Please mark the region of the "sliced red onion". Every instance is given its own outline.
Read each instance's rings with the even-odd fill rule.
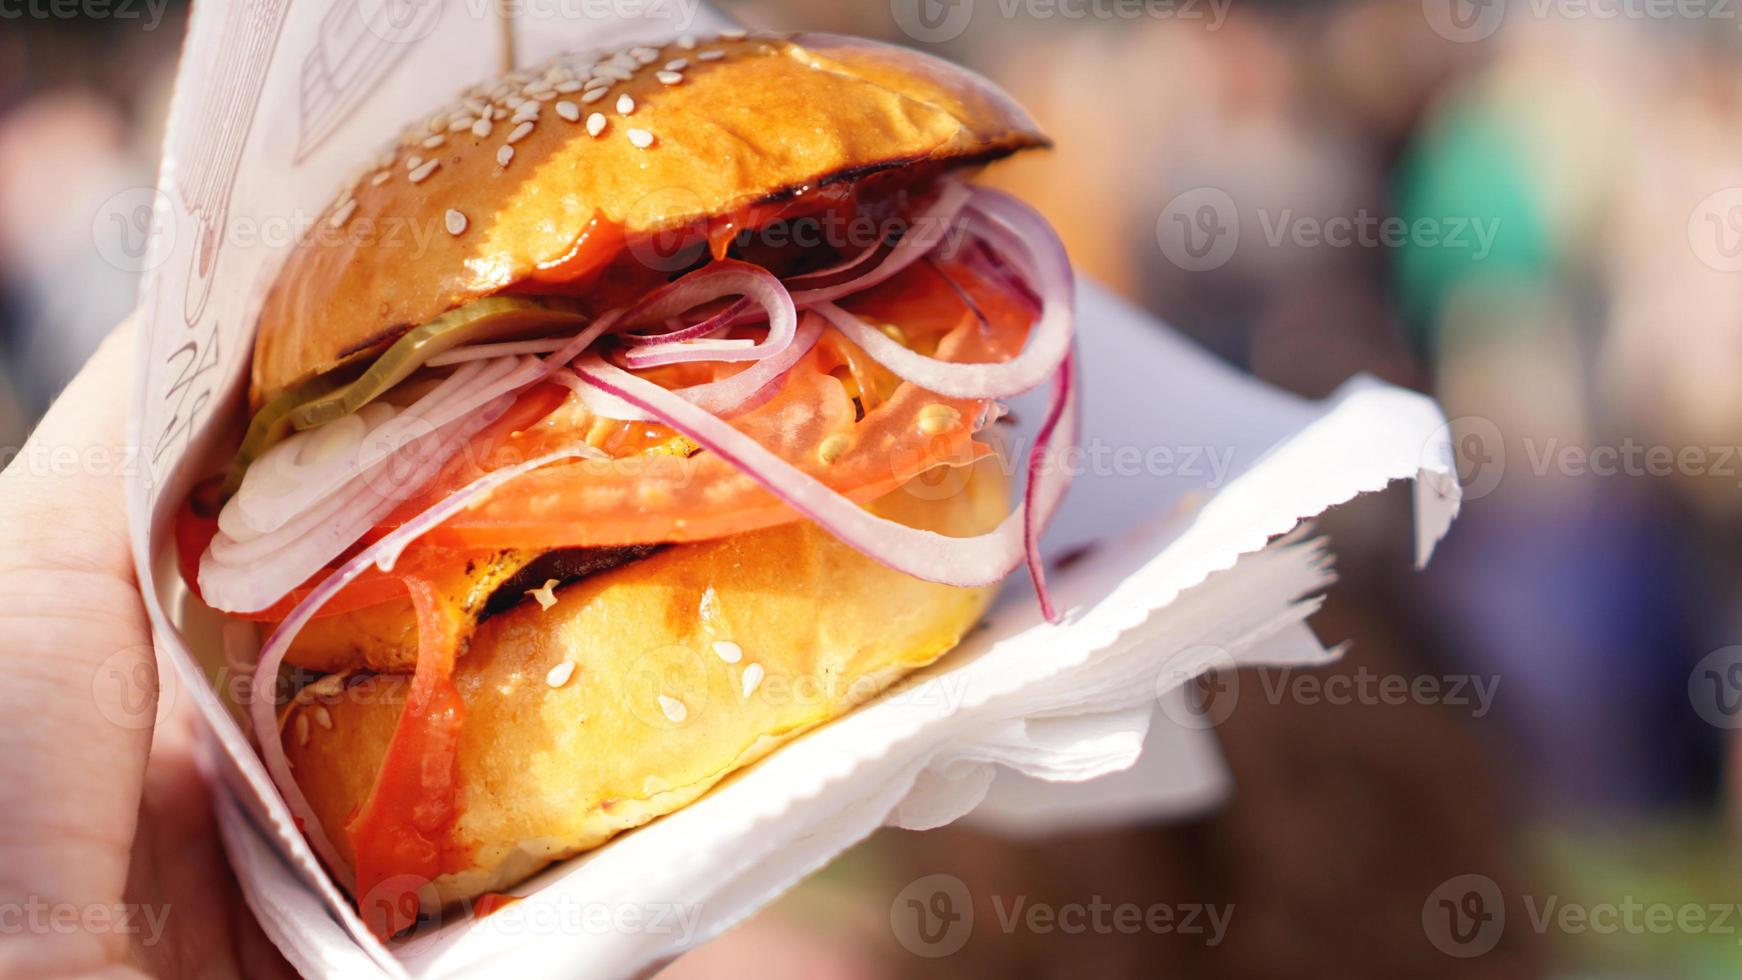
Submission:
[[[494,343],[477,344],[457,347],[434,356],[424,363],[428,367],[442,367],[481,359],[556,352],[569,343],[570,338],[554,337]]]
[[[1075,394],[1076,383],[1074,356],[1068,351],[1054,376],[1054,391],[1026,464],[1027,479],[1023,509],[1025,516],[1023,539],[1026,562],[1044,618],[1056,625],[1063,618],[1057,613],[1045,581],[1044,567],[1039,550],[1040,538],[1068,488],[1069,476],[1060,459],[1050,449],[1060,432],[1064,433],[1064,446],[1069,447],[1080,444],[1080,404]]]
[[[367,479],[338,495],[338,503],[325,506],[310,527],[295,525],[291,536],[270,535],[265,539],[233,545],[215,537],[201,559],[198,575],[202,600],[217,610],[246,613],[266,609],[316,573],[437,474],[441,466],[476,433],[507,411],[515,399],[510,393],[437,431],[403,446],[394,453],[394,461],[412,467],[406,474],[393,473],[393,479]]]
[[[574,458],[598,458],[604,454],[582,443],[486,474],[363,549],[313,589],[272,633],[262,648],[252,678],[250,716],[266,768],[317,855],[336,873],[345,874],[348,870],[291,773],[276,719],[275,691],[278,672],[297,634],[332,598],[373,564],[389,572],[405,547],[463,509],[517,477],[551,463]]]
[[[791,294],[792,301],[800,307],[834,300],[862,291],[889,279],[946,241],[955,218],[972,193],[967,185],[954,181],[943,183],[937,199],[910,220],[908,230],[878,263],[865,273],[842,283],[796,291]]]
[[[391,447],[387,454],[343,483],[321,487],[298,484],[290,487],[304,505],[274,531],[244,541],[220,534],[201,558],[199,576],[203,598],[213,607],[228,612],[255,612],[267,607],[331,562],[368,529],[416,492],[475,434],[506,411],[517,391],[550,376],[614,325],[617,315],[607,313],[569,340],[546,360],[510,358],[465,364],[411,409],[378,427],[368,435]],[[388,460],[415,467],[410,474],[379,472]]]
[[[853,271],[867,263],[882,250],[884,242],[879,241],[862,250],[857,256],[820,270],[788,277],[784,281],[789,289],[797,286],[802,287],[818,285]]]
[[[1056,454],[1062,434],[1072,431],[1070,426],[1051,425],[1046,442],[1037,442],[1031,453],[1029,471],[1038,484],[1028,490],[1037,510],[1031,519],[1026,500],[990,533],[968,538],[951,537],[877,517],[762,446],[721,419],[656,384],[634,376],[592,354],[576,363],[576,373],[587,383],[650,414],[709,451],[715,453],[844,542],[885,565],[921,579],[959,586],[980,586],[998,582],[1026,559],[1028,547],[1050,520],[1069,477],[1062,466],[1044,466],[1034,460]],[[1067,379],[1056,387],[1055,402],[1069,402],[1075,394]],[[1049,409],[1049,418],[1075,411],[1066,404]],[[1041,571],[1036,558],[1030,567],[1037,575]]]
[[[754,304],[748,297],[742,297],[721,311],[689,326],[677,325],[664,334],[643,334],[625,333],[618,336],[619,340],[627,346],[643,346],[692,340],[707,336],[735,322],[740,315],[747,313]]]
[[[770,394],[787,372],[814,347],[821,335],[823,322],[813,314],[802,319],[792,342],[782,351],[756,363],[729,377],[718,381],[671,390],[671,393],[716,415],[730,415],[749,410]],[[575,390],[589,410],[603,417],[623,421],[654,421],[658,418],[621,399],[610,396],[598,388],[558,378]]]
[[[636,370],[689,360],[743,361],[760,360],[788,347],[796,330],[797,312],[790,295],[777,277],[763,268],[732,259],[715,262],[656,291],[626,312],[620,322],[631,327],[646,323],[659,323],[710,301],[729,295],[739,295],[762,307],[769,323],[767,336],[757,345],[734,350],[714,351],[709,357],[695,358],[685,355],[685,341],[651,343],[627,352],[625,362]],[[703,333],[710,333],[730,320],[724,320]],[[703,323],[723,317],[724,312]]]

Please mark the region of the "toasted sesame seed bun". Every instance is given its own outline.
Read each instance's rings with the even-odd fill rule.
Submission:
[[[678,547],[559,590],[549,610],[529,602],[482,624],[457,668],[456,683],[466,707],[459,757],[461,811],[452,836],[471,864],[434,882],[442,905],[511,887],[546,864],[600,845],[616,834],[678,809],[793,736],[829,720],[955,647],[988,606],[993,588],[957,588],[920,581],[871,561],[810,522]],[[284,745],[309,804],[346,861],[354,860],[343,825],[369,794],[401,711],[408,678],[380,675],[353,684],[335,700],[293,708],[284,728]],[[950,535],[980,534],[996,525],[1008,507],[1008,492],[1001,466],[988,457],[954,493],[902,488],[870,506],[877,514]]]
[[[995,86],[968,71],[908,49],[826,35],[757,36],[628,49],[613,55],[568,57],[476,86],[458,104],[414,124],[330,206],[283,268],[265,302],[254,355],[251,400],[257,406],[284,387],[355,357],[372,357],[403,332],[469,300],[497,292],[564,258],[597,215],[632,237],[724,214],[784,192],[918,163],[983,160],[1047,142],[1030,118]]]

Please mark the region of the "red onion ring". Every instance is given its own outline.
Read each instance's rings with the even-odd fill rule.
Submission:
[[[363,549],[313,589],[290,613],[265,642],[253,674],[249,712],[265,766],[317,855],[336,873],[350,873],[293,777],[278,728],[273,696],[278,672],[296,635],[328,601],[372,564],[389,572],[405,547],[469,505],[522,474],[551,463],[579,457],[597,458],[604,455],[583,442],[512,466],[489,472]]]
[[[945,241],[952,222],[973,193],[968,186],[956,181],[944,182],[936,200],[910,220],[908,230],[884,258],[869,271],[842,283],[792,292],[791,299],[796,305],[805,306],[836,299],[859,292],[889,279]]]
[[[742,297],[720,312],[688,326],[680,326],[665,333],[655,334],[622,333],[617,338],[627,346],[643,346],[692,340],[707,336],[735,322],[736,318],[749,310],[754,302],[747,297]]]
[[[1044,591],[1043,569],[1027,551],[1054,514],[1069,476],[1061,466],[1041,466],[1046,454],[1056,453],[1061,432],[1074,432],[1071,426],[1059,426],[1056,418],[1074,412],[1075,390],[1067,376],[1055,389],[1055,406],[1047,413],[1055,422],[1031,451],[1029,472],[1037,484],[1029,488],[1026,500],[993,531],[976,537],[957,538],[910,527],[875,516],[711,414],[670,391],[589,355],[574,366],[582,380],[648,413],[757,481],[780,499],[857,550],[894,569],[925,580],[959,586],[981,586],[998,582],[1027,559],[1040,588]],[[1033,500],[1038,510],[1030,517],[1028,500]]]
[[[769,324],[768,333],[761,343],[738,350],[714,350],[700,357],[689,350],[686,341],[665,341],[647,344],[625,354],[627,366],[636,370],[695,360],[710,360],[730,362],[760,360],[788,347],[796,330],[797,312],[792,298],[778,278],[764,268],[729,259],[714,262],[652,293],[622,315],[621,322],[631,327],[648,322],[658,323],[722,296],[739,295],[764,308]],[[711,332],[730,321],[722,320],[703,333]],[[720,314],[703,322],[708,324],[726,315]]]
[[[820,318],[813,315],[802,319],[792,343],[784,350],[756,363],[732,376],[718,381],[671,390],[671,393],[716,415],[730,415],[749,410],[769,396],[793,365],[803,358],[821,337],[823,324]],[[656,417],[629,403],[606,394],[596,387],[575,383],[579,378],[571,374],[566,377],[559,375],[556,379],[572,388],[591,411],[603,417],[623,421],[656,421]]]

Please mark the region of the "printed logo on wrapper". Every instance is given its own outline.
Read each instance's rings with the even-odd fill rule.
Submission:
[[[1491,37],[1499,28],[1506,15],[1507,0],[1422,0],[1423,15],[1431,29],[1442,38],[1455,43],[1475,43]]]
[[[1154,692],[1163,714],[1178,726],[1192,730],[1206,730],[1221,726],[1232,714],[1240,701],[1240,678],[1237,662],[1225,648],[1205,644],[1183,650],[1169,668],[1161,672],[1155,683]]]
[[[1486,955],[1497,946],[1505,931],[1506,914],[1504,900],[1498,884],[1491,878],[1478,874],[1468,874],[1446,881],[1430,894],[1422,909],[1422,924],[1429,941],[1442,953],[1458,959],[1469,959]]]
[[[973,901],[967,886],[959,877],[945,873],[938,873],[916,879],[897,893],[891,904],[889,915],[892,933],[905,950],[922,958],[942,958],[958,952],[970,940],[973,930]]]
[[[1181,193],[1169,201],[1157,218],[1155,226],[1156,241],[1165,256],[1175,265],[1188,272],[1210,271],[1225,265],[1233,255],[1240,238],[1240,218],[1234,200],[1226,191],[1213,187],[1198,187]]]
[[[179,682],[174,670],[158,671],[153,649],[148,645],[127,647],[110,655],[96,665],[91,678],[91,694],[99,713],[107,721],[123,729],[142,730],[153,728],[165,720],[176,704],[179,692]]]
[[[680,728],[702,715],[709,698],[709,657],[684,645],[668,644],[641,653],[616,679],[616,695],[629,713],[649,727],[668,731]]]
[[[1700,201],[1690,213],[1687,225],[1688,241],[1697,258],[1711,269],[1721,272],[1742,272],[1742,187],[1727,187],[1712,193]]]
[[[168,197],[153,187],[135,187],[120,191],[104,201],[93,216],[91,230],[93,243],[100,257],[111,266],[124,272],[143,273],[160,266],[172,252],[175,244],[175,223],[167,217],[173,213]],[[156,220],[157,215],[165,216],[165,220]]]
[[[906,36],[917,42],[931,44],[947,43],[959,37],[970,24],[974,11],[974,0],[890,0],[890,10],[895,23]]]
[[[1720,729],[1733,730],[1742,729],[1742,645],[1731,645],[1714,650],[1699,661],[1689,675],[1688,686],[1689,699],[1697,715],[1708,724]]]

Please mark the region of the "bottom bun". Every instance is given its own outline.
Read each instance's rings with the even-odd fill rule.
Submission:
[[[460,814],[450,834],[457,858],[424,901],[444,905],[510,887],[549,863],[598,846],[614,835],[682,807],[785,740],[841,714],[952,649],[983,613],[996,589],[951,587],[918,580],[866,558],[812,523],[802,522],[667,550],[559,589],[549,610],[529,601],[480,625],[454,676],[466,710],[459,756]],[[381,675],[353,680],[342,696],[294,708],[283,738],[297,781],[345,862],[355,860],[343,826],[368,795],[400,713],[408,677]],[[945,471],[896,491],[867,508],[906,524],[960,537],[992,530],[1007,512],[1009,490],[995,456],[967,470]],[[297,721],[296,712],[316,712],[318,724]]]

